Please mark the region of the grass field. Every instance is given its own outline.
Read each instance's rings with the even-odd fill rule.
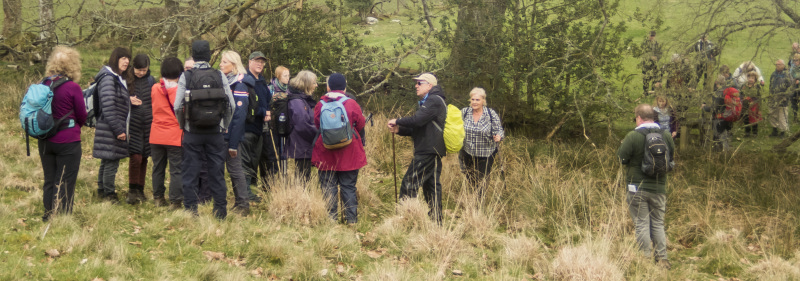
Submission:
[[[668,253],[673,268],[667,272],[634,249],[632,222],[628,215],[614,141],[598,142],[596,148],[581,139],[550,142],[511,136],[504,141],[485,203],[474,205],[474,193],[466,186],[454,155],[443,159],[444,223],[439,227],[428,220],[424,204],[414,200],[395,205],[392,171],[392,138],[382,125],[397,111],[375,117],[375,127],[367,126],[369,164],[361,170],[359,180],[359,222],[351,227],[328,220],[317,182],[275,181],[271,192],[259,192],[266,202],[254,204],[250,217],[232,215],[220,222],[211,217],[211,205],[201,205],[200,216],[153,206],[152,201],[137,206],[104,204],[93,197],[99,160],[91,158],[93,131],[83,128],[83,159],[78,180],[74,214],[42,222],[42,174],[38,156],[25,157],[25,145],[16,115],[24,87],[41,78],[30,68],[14,71],[2,66],[0,75],[0,164],[0,280],[459,280],[800,280],[800,231],[797,182],[800,175],[796,145],[781,156],[768,150],[777,140],[763,136],[734,142],[736,149],[728,154],[713,154],[694,146],[681,151],[668,188],[667,234],[669,241]],[[767,76],[772,72],[772,60],[788,55],[790,39],[773,38],[768,49],[753,58],[754,51],[748,40],[753,34],[740,34],[726,46],[721,62],[734,66],[752,57]],[[662,2],[665,21],[658,39],[672,50],[694,41],[699,31],[683,25],[690,8],[676,1]],[[371,31],[363,37],[366,43],[389,47],[398,33],[412,31],[416,24],[400,15],[401,24],[382,19],[377,25],[354,27]],[[108,50],[97,50],[105,44],[82,46],[84,84],[106,60]],[[397,142],[398,178],[402,176],[413,152],[409,138],[398,137]],[[624,1],[619,19],[631,16],[636,7],[647,8],[647,3]],[[116,184],[123,193],[127,190],[127,161],[122,162]],[[631,22],[628,37],[642,39],[649,28]],[[617,122],[617,138],[633,126],[630,120]],[[636,74],[638,59],[627,59],[626,70]],[[149,175],[145,191],[151,190]],[[628,88],[640,89],[641,83]]]

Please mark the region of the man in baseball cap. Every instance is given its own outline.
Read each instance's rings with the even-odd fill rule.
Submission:
[[[430,73],[424,73],[414,78],[415,82],[416,94],[420,98],[419,107],[413,116],[389,120],[388,125],[390,132],[403,136],[411,136],[414,144],[414,157],[403,179],[400,191],[400,198],[417,197],[418,189],[422,186],[423,195],[430,208],[429,216],[440,225],[442,220],[442,210],[441,199],[442,189],[440,179],[442,168],[441,158],[446,155],[446,149],[443,134],[447,108],[444,93],[435,76]]]

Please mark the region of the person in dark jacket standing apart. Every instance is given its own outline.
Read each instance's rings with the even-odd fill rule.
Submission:
[[[166,189],[164,182],[167,164],[169,164],[170,181],[169,186],[169,201],[172,209],[181,208],[183,199],[181,166],[183,154],[181,146],[182,130],[173,111],[179,76],[184,71],[179,59],[175,57],[169,57],[164,59],[161,65],[161,80],[151,88],[153,122],[151,126],[151,133],[149,141],[151,148],[153,164],[151,179],[155,206],[167,206],[167,201],[165,197]]]
[[[288,141],[285,151],[287,157],[295,160],[296,170],[298,176],[307,182],[310,178],[312,165],[311,160],[313,147],[312,145],[318,131],[314,123],[314,109],[317,103],[312,96],[313,92],[318,86],[316,81],[317,77],[314,73],[307,70],[303,70],[290,80],[289,84],[288,105],[288,120],[291,129],[288,136]]]
[[[261,198],[253,193],[251,186],[256,185],[258,165],[261,159],[263,147],[263,142],[262,138],[265,127],[265,123],[271,121],[271,116],[269,108],[269,102],[272,98],[267,81],[262,74],[267,60],[262,52],[257,51],[250,54],[247,69],[247,76],[254,81],[253,89],[257,97],[258,105],[256,111],[252,113],[254,117],[246,119],[244,140],[242,146],[242,160],[248,186],[251,201],[256,202],[260,202]]]
[[[128,142],[131,99],[128,93],[128,84],[126,78],[129,74],[128,70],[131,56],[130,51],[122,47],[118,47],[112,51],[107,65],[102,68],[95,78],[98,88],[99,102],[101,109],[97,121],[93,149],[93,157],[101,159],[98,175],[98,196],[102,199],[110,201],[115,205],[119,200],[115,188],[115,179],[120,160],[129,156]]]
[[[192,42],[192,56],[195,61],[193,68],[183,73],[179,79],[174,111],[180,124],[184,131],[182,143],[183,152],[182,173],[184,200],[185,209],[197,215],[199,173],[204,164],[207,169],[208,185],[214,201],[213,212],[216,218],[223,219],[227,216],[227,202],[226,197],[227,189],[224,177],[224,164],[226,156],[229,152],[226,148],[222,133],[227,130],[232,118],[235,105],[225,74],[212,68],[209,64],[211,53],[208,41],[202,40]],[[199,108],[217,111],[213,114],[201,114],[194,109]],[[209,100],[214,104],[224,106],[224,108],[209,106]]]
[[[425,73],[415,78],[416,95],[420,98],[418,110],[411,116],[389,120],[388,125],[390,132],[403,136],[411,136],[414,144],[414,157],[402,181],[400,192],[400,198],[416,197],[421,184],[423,195],[430,208],[429,216],[436,222],[441,224],[442,216],[441,194],[442,190],[440,179],[442,168],[441,158],[447,155],[443,136],[443,132],[446,116],[446,107],[444,91],[438,86],[436,77],[430,73]]]
[[[46,73],[54,79],[70,79],[54,89],[52,105],[52,116],[57,120],[65,116],[69,121],[53,136],[44,140],[39,140],[38,147],[44,176],[43,197],[43,203],[45,210],[42,219],[47,222],[54,213],[71,214],[73,205],[75,186],[80,165],[82,152],[81,147],[81,128],[85,123],[87,116],[81,88],[78,83],[81,77],[81,66],[79,53],[74,49],[63,46],[56,46],[47,62]],[[47,86],[55,81],[50,80]]]
[[[789,129],[788,121],[789,111],[789,104],[791,93],[792,80],[786,68],[785,62],[781,59],[778,59],[775,64],[776,68],[770,78],[770,84],[769,89],[770,93],[770,97],[768,101],[770,110],[769,115],[769,121],[772,127],[771,137],[785,137],[785,136]]]
[[[150,148],[149,139],[153,117],[152,112],[152,106],[151,91],[152,87],[155,83],[155,79],[151,76],[149,68],[150,64],[149,57],[145,54],[137,54],[133,60],[134,79],[130,90],[131,108],[129,152],[130,153],[129,172],[129,191],[127,196],[126,203],[131,204],[136,204],[146,201],[147,199],[144,193],[145,177],[147,170],[147,159],[150,155]]]
[[[674,143],[670,133],[660,129],[659,125],[655,123],[656,113],[650,105],[640,104],[634,110],[637,129],[628,133],[623,140],[618,152],[618,157],[626,173],[625,180],[626,184],[628,209],[634,223],[637,244],[642,252],[648,256],[652,256],[653,246],[655,246],[655,262],[664,267],[669,268],[666,249],[667,241],[664,226],[664,218],[667,200],[666,191],[667,177],[651,177],[644,174],[642,170],[642,166],[645,150],[645,135],[637,131],[661,133],[670,154],[674,153]]]
[[[357,182],[359,169],[366,165],[366,157],[364,148],[361,140],[362,136],[357,132],[362,130],[365,126],[365,119],[361,109],[356,101],[345,96],[346,84],[346,79],[341,73],[333,73],[327,78],[327,92],[316,105],[314,109],[314,120],[316,128],[320,130],[322,108],[325,103],[344,100],[343,105],[349,122],[352,126],[353,139],[349,145],[336,149],[327,149],[324,145],[322,136],[317,138],[313,148],[312,162],[319,170],[320,185],[327,203],[328,211],[331,218],[335,220],[338,213],[337,202],[340,197],[344,204],[344,212],[348,225],[357,223],[357,211],[358,205],[356,184]]]
[[[243,150],[243,143],[245,132],[245,124],[248,113],[249,103],[249,94],[255,94],[253,89],[254,81],[251,77],[246,75],[246,70],[244,69],[240,55],[234,51],[227,51],[222,54],[222,58],[219,66],[222,73],[225,74],[228,81],[228,85],[233,94],[235,105],[235,109],[229,126],[225,133],[223,134],[227,148],[227,153],[225,161],[229,175],[231,179],[232,187],[235,196],[234,211],[243,216],[249,215],[250,209],[249,201],[250,195],[242,160]]]

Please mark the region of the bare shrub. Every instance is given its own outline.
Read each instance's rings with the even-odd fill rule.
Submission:
[[[583,244],[577,247],[567,246],[560,250],[552,263],[553,271],[553,278],[556,280],[624,280],[622,271],[611,260],[603,251],[594,250],[590,244]]]

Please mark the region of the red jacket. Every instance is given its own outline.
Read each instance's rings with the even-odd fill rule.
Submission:
[[[164,92],[162,86],[163,78],[158,83],[154,84],[151,91],[153,118],[150,136],[149,143],[161,145],[181,146],[182,130],[179,125],[173,110],[177,88],[177,85],[167,89],[168,97]]]
[[[356,132],[350,145],[336,150],[329,150],[323,147],[322,137],[318,137],[315,141],[312,154],[312,162],[319,170],[328,171],[350,171],[357,170],[366,165],[366,156],[364,148],[362,144],[361,137],[357,132],[363,129],[366,121],[358,104],[355,100],[351,99],[343,103],[348,116],[349,121],[354,124],[353,128]],[[321,97],[321,100],[326,102],[340,99],[345,96],[339,91],[334,91]],[[322,101],[314,107],[314,119],[315,125],[319,130],[320,124],[320,117]]]

